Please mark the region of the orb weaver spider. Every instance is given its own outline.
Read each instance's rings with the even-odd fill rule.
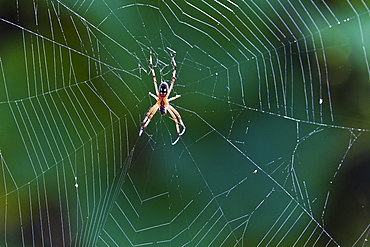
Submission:
[[[159,110],[162,115],[166,115],[168,111],[175,123],[178,136],[176,140],[171,145],[175,145],[183,134],[186,128],[179,113],[174,107],[168,103],[182,96],[181,95],[177,95],[173,97],[169,98],[168,97],[173,89],[174,83],[176,79],[176,63],[174,57],[172,53],[170,54],[173,65],[173,72],[170,87],[166,82],[162,81],[158,88],[155,72],[153,64],[152,51],[150,51],[149,66],[151,70],[156,95],[150,92],[149,91],[149,95],[156,99],[157,102],[150,108],[141,124],[139,135],[140,136],[150,122],[152,118],[159,108]],[[180,126],[182,127],[182,131],[180,133]]]

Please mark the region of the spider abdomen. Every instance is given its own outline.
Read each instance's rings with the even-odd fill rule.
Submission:
[[[162,107],[160,107],[160,112],[162,115],[166,115],[167,113],[166,108]]]
[[[165,101],[163,99],[160,103],[160,105],[159,110],[162,115],[165,115],[167,113],[165,105]]]

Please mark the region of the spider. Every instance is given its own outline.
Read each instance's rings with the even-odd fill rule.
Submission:
[[[151,70],[155,89],[156,95],[150,92],[149,93],[152,97],[156,99],[157,102],[150,108],[141,124],[139,135],[140,136],[150,122],[153,116],[157,112],[158,108],[160,112],[163,116],[168,112],[169,112],[176,125],[176,128],[178,136],[176,140],[171,145],[175,145],[183,134],[186,128],[183,122],[179,113],[174,107],[168,103],[182,96],[181,95],[177,95],[173,97],[168,98],[173,88],[176,77],[175,78],[176,72],[176,63],[174,57],[172,53],[170,55],[172,60],[173,66],[173,71],[170,88],[167,83],[163,81],[161,83],[158,87],[152,59],[152,51],[150,51],[149,66]],[[180,129],[179,125],[182,127],[182,131],[180,133]]]

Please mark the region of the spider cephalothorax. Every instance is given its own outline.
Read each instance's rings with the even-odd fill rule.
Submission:
[[[166,97],[168,93],[168,84],[166,82],[162,82],[159,87],[159,95],[162,97]]]
[[[174,83],[176,78],[175,79],[176,71],[176,63],[174,58],[172,54],[171,55],[173,66],[173,71],[170,88],[166,82],[162,81],[158,88],[157,82],[153,64],[152,59],[152,53],[150,50],[150,55],[149,64],[152,74],[156,95],[155,95],[150,92],[148,93],[158,101],[150,108],[141,124],[139,135],[140,136],[145,129],[147,127],[153,116],[157,112],[158,108],[160,112],[163,115],[167,114],[168,111],[175,122],[178,137],[172,144],[172,145],[176,144],[179,139],[184,132],[186,128],[183,122],[179,113],[174,107],[169,104],[169,102],[178,98],[182,95],[177,95],[171,98],[168,98],[173,88]],[[180,125],[183,129],[180,133]]]

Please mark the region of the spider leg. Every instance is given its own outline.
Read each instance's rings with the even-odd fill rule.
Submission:
[[[167,100],[168,102],[176,99],[180,97],[181,97],[181,95],[177,95],[173,97],[172,97]]]
[[[167,110],[170,114],[173,120],[175,121],[177,133],[178,135],[177,139],[171,144],[174,145],[178,142],[178,141],[181,136],[182,136],[185,131],[186,128],[182,120],[180,115],[175,108],[170,105],[169,105]],[[179,125],[181,125],[183,129],[180,133],[180,129]]]
[[[158,96],[154,95],[153,93],[149,92],[149,95],[153,97],[157,100],[159,99]]]
[[[152,51],[150,51],[149,66],[151,70],[153,79],[154,86],[156,93],[156,95],[160,94],[158,92],[158,88],[157,81],[154,69],[152,55]]]
[[[146,115],[143,121],[142,121],[139,133],[139,136],[141,136],[142,132],[143,132],[150,122],[153,116],[159,108],[160,107],[156,104],[152,106],[146,114]]]
[[[166,110],[169,112],[173,120],[175,121],[177,133],[178,135],[177,139],[171,144],[174,145],[177,143],[181,136],[179,128],[179,125],[176,117],[172,111],[171,109]]]
[[[173,65],[173,72],[171,82],[170,87],[168,91],[168,94],[166,95],[170,95],[171,90],[172,91],[174,84],[174,83],[176,79],[176,72],[177,66],[176,62],[172,53],[171,54],[170,53]]]
[[[182,135],[183,135],[184,131],[185,133],[186,128],[182,120],[181,116],[178,112],[173,106],[169,105],[169,109],[171,113],[172,112],[177,116],[178,120],[178,121],[175,122],[178,123],[183,129],[181,133],[179,134]]]

